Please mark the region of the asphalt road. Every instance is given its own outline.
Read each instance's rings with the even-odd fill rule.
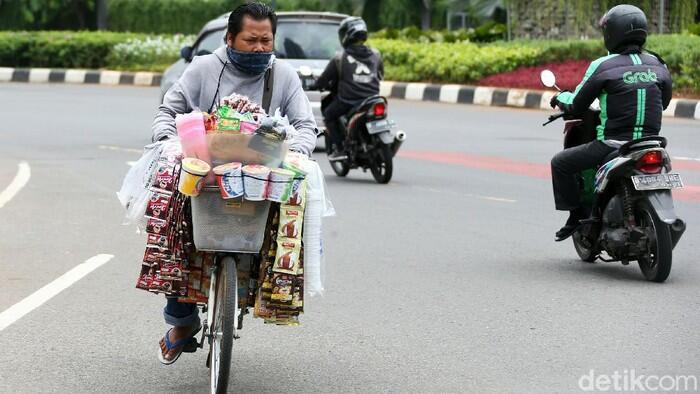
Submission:
[[[320,155],[337,216],[324,222],[327,254],[326,296],[309,301],[300,328],[269,327],[254,319],[246,320],[241,340],[236,341],[232,392],[553,392],[577,392],[581,375],[635,372],[650,375],[700,375],[700,271],[696,251],[700,245],[700,161],[675,160],[689,188],[677,197],[677,210],[689,226],[675,253],[672,273],[666,284],[647,283],[634,263],[626,267],[616,263],[585,264],[577,260],[571,243],[553,243],[553,235],[565,216],[554,211],[547,171],[549,159],[561,147],[561,124],[541,128],[547,112],[392,101],[388,112],[409,135],[396,164],[394,181],[386,186],[375,184],[368,173],[352,172],[347,179],[336,178]],[[0,392],[27,393],[186,393],[207,391],[206,351],[184,355],[174,366],[162,366],[156,359],[157,342],[165,330],[161,312],[164,299],[134,289],[145,240],[130,227],[121,225],[123,214],[115,195],[130,161],[138,160],[140,148],[149,141],[150,123],[160,94],[153,88],[0,84],[0,194],[16,176],[20,162],[28,163],[32,176],[12,200],[0,205],[0,313],[95,255],[108,254],[115,257],[0,332]],[[671,140],[669,151],[675,157],[700,158],[700,122],[666,119],[664,132]]]

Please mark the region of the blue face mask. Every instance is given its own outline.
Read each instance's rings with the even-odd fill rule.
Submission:
[[[238,51],[227,46],[227,54],[230,61],[236,68],[245,73],[252,75],[259,75],[265,72],[270,62],[273,52],[267,52],[258,53],[254,52],[246,52]]]

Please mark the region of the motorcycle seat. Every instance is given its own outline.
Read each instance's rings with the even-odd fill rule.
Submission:
[[[660,147],[665,147],[668,141],[663,137],[653,136],[647,137],[630,141],[621,146],[606,156],[603,162],[604,164],[620,156],[622,156],[634,151],[651,148]]]
[[[603,163],[606,163],[620,156],[620,154],[619,150],[616,149],[606,156],[604,160],[603,159]]]

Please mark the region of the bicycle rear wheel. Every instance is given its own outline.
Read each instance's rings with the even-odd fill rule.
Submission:
[[[232,347],[235,335],[238,316],[238,304],[237,271],[236,263],[233,257],[228,256],[221,259],[215,276],[216,288],[213,317],[210,335],[210,393],[215,394],[226,393],[230,376],[230,372],[232,365]]]

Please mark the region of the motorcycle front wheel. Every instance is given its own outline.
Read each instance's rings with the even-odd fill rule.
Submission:
[[[649,238],[647,246],[647,252],[645,256],[638,259],[638,263],[642,272],[647,280],[655,282],[664,282],[670,274],[672,263],[672,243],[670,230],[669,226],[660,219],[654,209],[649,202],[645,200],[641,200],[637,205],[635,211],[635,216],[638,226],[643,229]]]
[[[211,324],[210,345],[210,394],[222,394],[227,392],[232,364],[232,349],[237,322],[236,314],[238,306],[237,271],[235,260],[229,256],[223,258],[217,269],[215,301],[213,319]]]
[[[576,231],[572,236],[573,243],[576,251],[579,257],[582,261],[590,263],[594,263],[597,257],[597,254],[592,246],[587,246],[588,242],[580,231]]]
[[[340,177],[346,177],[350,170],[350,166],[346,160],[336,161],[329,161],[330,165],[335,174]],[[327,155],[334,153],[335,146],[330,143],[330,138],[328,129],[325,133],[326,151]]]
[[[335,174],[340,177],[346,177],[349,172],[350,168],[346,161],[342,160],[344,161],[330,161],[330,165]]]
[[[372,157],[370,163],[370,169],[375,181],[381,184],[387,184],[391,179],[393,171],[393,156],[389,145],[381,143],[372,151]]]

